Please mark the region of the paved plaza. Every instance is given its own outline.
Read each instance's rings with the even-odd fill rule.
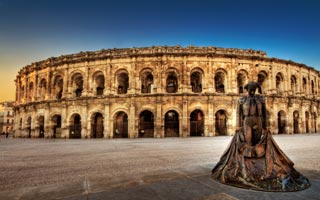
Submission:
[[[226,199],[230,200],[239,199],[320,199],[320,134],[302,134],[300,135],[277,135],[273,137],[284,152],[295,164],[295,168],[310,179],[312,186],[308,189],[303,191],[286,193],[262,192],[242,189],[224,185],[216,182],[210,178],[210,173],[231,140],[231,136],[188,138],[134,139],[115,139],[111,140],[99,139],[26,139],[0,138],[0,199],[76,199],[194,199],[205,200]]]

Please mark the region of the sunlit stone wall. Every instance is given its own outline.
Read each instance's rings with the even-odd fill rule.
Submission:
[[[243,87],[249,81],[259,82],[266,97],[268,114],[268,126],[273,134],[313,133],[320,130],[318,117],[319,107],[320,77],[319,71],[300,63],[274,58],[268,58],[265,52],[261,51],[211,47],[179,47],[158,46],[154,47],[100,50],[93,52],[81,52],[76,54],[54,57],[23,67],[19,72],[16,78],[15,135],[16,137],[79,138],[107,138],[172,137],[207,136],[230,135],[234,134],[236,126],[236,112],[238,97],[245,94]]]

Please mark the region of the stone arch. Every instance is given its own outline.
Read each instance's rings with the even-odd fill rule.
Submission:
[[[173,68],[169,68],[166,73],[166,92],[169,93],[177,93],[178,91],[179,84],[179,80],[177,70]]]
[[[194,68],[191,72],[190,79],[190,81],[192,92],[197,93],[201,93],[202,91],[204,76],[203,70],[197,67],[198,68]]]
[[[257,81],[261,87],[262,88],[262,92],[265,93],[265,91],[268,87],[268,83],[267,81],[268,77],[268,73],[266,71],[262,70],[260,71],[259,71],[257,79]]]
[[[314,94],[315,94],[315,87],[314,82],[315,81],[311,80],[311,93]]]
[[[33,100],[34,92],[34,83],[32,82],[29,83],[28,94],[28,101],[32,101]]]
[[[216,136],[227,135],[227,112],[224,110],[218,110],[215,114],[215,134]]]
[[[306,92],[307,94],[307,80],[304,76],[302,79],[302,88],[305,94]]]
[[[241,94],[245,92],[244,87],[244,86],[248,81],[248,72],[246,70],[242,69],[237,73],[237,83],[238,93]]]
[[[31,116],[27,116],[26,119],[26,123],[25,128],[26,126],[25,130],[26,130],[27,137],[31,138],[31,131],[32,121],[32,117]]]
[[[308,111],[305,111],[305,121],[306,133],[309,133],[310,132],[310,128],[309,126],[310,118],[309,120],[310,116],[310,115]]]
[[[179,115],[177,111],[173,110],[170,110],[165,113],[165,137],[179,137],[180,125],[179,119]]]
[[[202,111],[203,110],[197,109],[193,111],[192,111],[190,115],[190,136],[204,136],[204,115]]]
[[[62,130],[61,131],[62,125],[62,118],[60,113],[53,113],[51,116],[52,129],[53,135],[52,137],[55,138],[61,138]]]
[[[317,133],[317,113],[315,112],[314,111],[312,116],[313,120],[313,124],[314,132]]]
[[[25,87],[26,86],[22,85],[20,91],[20,99],[22,102],[25,98],[24,99],[25,91]]]
[[[83,74],[79,72],[72,73],[73,75],[71,77],[71,84],[72,92],[74,95],[74,97],[81,97],[82,95],[83,90],[84,86]]]
[[[80,114],[76,113],[73,113],[69,119],[69,137],[72,138],[81,138],[81,133],[82,127],[81,122],[81,118]]]
[[[280,72],[279,71],[276,75],[275,79],[276,83],[276,87],[277,93],[281,94],[284,90],[284,77],[282,73]]]
[[[57,74],[54,78],[53,85],[53,91],[52,89],[53,94],[56,99],[60,99],[62,98],[63,86],[63,76],[58,74],[58,76]]]
[[[104,136],[104,118],[102,113],[100,112],[94,112],[91,116],[91,120],[90,118],[91,124],[91,130],[90,137],[93,138],[103,138]]]
[[[115,74],[116,81],[115,79],[115,81],[117,90],[117,94],[127,94],[129,87],[129,74],[127,70],[125,69],[119,69]]]
[[[154,113],[149,110],[145,110],[141,112],[139,116],[139,137],[150,137],[148,138],[154,137]]]
[[[291,80],[290,78],[291,84],[291,90],[294,95],[298,90],[297,79],[295,75],[291,75]]]
[[[93,83],[94,89],[93,87],[94,91],[94,92],[96,96],[100,96],[104,94],[103,93],[105,88],[105,76],[103,72],[99,70],[99,71],[94,72],[92,76]]]
[[[114,126],[114,131],[113,138],[128,138],[128,117],[127,113],[123,111],[118,111],[120,112],[115,113],[113,118]]]
[[[44,78],[43,77],[40,81],[39,88],[39,98],[42,100],[44,100],[46,95],[47,89],[47,80]]]
[[[287,118],[286,114],[287,115],[285,111],[281,110],[280,110],[277,115],[278,117],[277,116],[278,126],[278,134],[286,134],[287,132]]]
[[[39,138],[44,138],[45,128],[44,130],[45,123],[44,125],[45,121],[45,118],[43,114],[42,114],[38,116],[37,119],[38,128],[39,134]]]
[[[299,129],[299,119],[300,121],[299,111],[295,110],[293,113],[293,133],[296,134],[300,132]]]
[[[141,70],[140,73],[141,89],[141,93],[152,93],[154,84],[154,80],[153,71],[149,68],[145,68]]]
[[[215,88],[216,92],[219,93],[226,93],[227,74],[227,72],[223,69],[220,69],[216,70],[214,78]]]

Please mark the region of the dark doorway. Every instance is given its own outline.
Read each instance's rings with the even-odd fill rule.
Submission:
[[[309,112],[305,112],[305,123],[306,129],[306,133],[309,133]]]
[[[61,138],[61,116],[59,115],[55,115],[52,117],[53,127],[53,138]]]
[[[117,113],[114,120],[114,138],[128,138],[128,116],[125,112],[121,111]]]
[[[94,138],[103,138],[104,134],[102,133],[104,132],[103,117],[101,113],[96,113],[93,117],[93,119],[91,119],[92,124],[91,125],[91,137]]]
[[[299,132],[299,115],[298,111],[294,111],[293,116],[293,127],[294,131],[293,129],[294,134],[300,133]]]
[[[227,119],[226,112],[224,110],[220,110],[216,112],[215,117],[216,118],[215,121],[215,130],[216,134],[215,134],[216,136],[227,135]]]
[[[287,127],[286,113],[283,111],[279,111],[278,114],[278,134],[286,134],[286,125]]]
[[[44,138],[44,116],[40,116],[38,119],[39,127],[39,138]]]
[[[139,137],[146,137],[150,138],[154,137],[154,117],[152,112],[145,110],[147,111],[143,111],[140,115],[139,126]]]
[[[33,118],[29,117],[27,119],[26,132],[27,130],[27,137],[31,138],[31,123],[32,119]]]
[[[81,128],[82,130],[81,123],[81,118],[79,114],[74,114],[70,122],[69,131],[70,138],[81,138]]]
[[[201,110],[194,110],[190,115],[190,136],[204,136],[204,118],[203,114]]]
[[[177,112],[172,110],[170,111],[168,111],[165,115],[165,137],[179,137],[179,116]]]

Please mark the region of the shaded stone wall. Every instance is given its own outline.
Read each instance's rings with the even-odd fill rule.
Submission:
[[[153,137],[165,137],[168,130],[172,131],[165,117],[168,112],[175,111],[178,123],[172,124],[180,137],[186,137],[190,136],[191,113],[196,110],[201,111],[203,116],[203,136],[214,136],[223,134],[232,135],[235,130],[235,121],[237,101],[239,97],[244,94],[243,86],[249,81],[256,81],[260,83],[267,101],[269,127],[274,134],[282,133],[289,134],[294,133],[294,126],[298,133],[315,132],[320,130],[318,119],[320,83],[319,72],[302,64],[273,58],[267,58],[265,53],[261,51],[215,48],[210,47],[152,47],[144,48],[105,50],[63,56],[34,63],[21,69],[16,79],[15,135],[23,137],[40,137],[44,128],[44,137],[63,137],[70,138],[73,131],[75,115],[80,115],[81,133],[81,138],[89,138],[102,134],[94,131],[103,129],[103,138],[120,137],[119,133],[123,128],[114,128],[122,123],[129,137],[143,137],[144,128],[142,112],[151,111],[153,124],[147,126],[153,127]],[[98,127],[93,127],[95,117],[98,112],[102,115],[103,120]],[[56,119],[58,115],[61,119],[61,123],[57,124]],[[127,114],[125,118],[120,112]]]

